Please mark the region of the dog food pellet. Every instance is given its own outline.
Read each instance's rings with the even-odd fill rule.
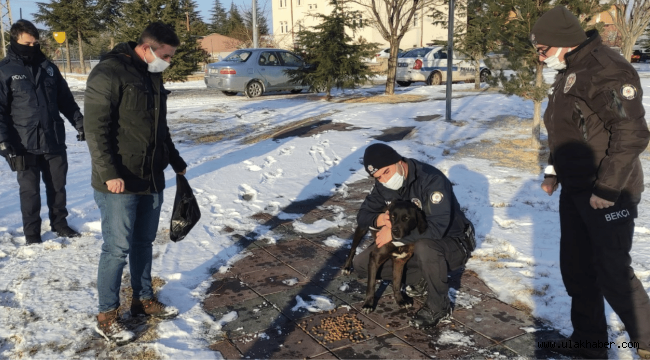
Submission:
[[[320,341],[326,344],[341,340],[349,340],[356,344],[367,337],[362,333],[363,327],[363,322],[358,319],[357,315],[345,314],[346,315],[334,316],[321,319],[320,324],[313,327],[309,332]],[[306,321],[302,324],[306,325]]]

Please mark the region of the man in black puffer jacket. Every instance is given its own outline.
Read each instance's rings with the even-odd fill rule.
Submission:
[[[89,75],[85,97],[85,125],[92,162],[92,184],[95,200],[100,210],[103,242],[99,265],[97,282],[99,302],[96,331],[107,339],[120,345],[134,340],[134,334],[125,327],[117,313],[120,305],[119,295],[123,268],[129,258],[132,290],[131,315],[155,316],[163,319],[177,316],[178,310],[162,303],[154,297],[151,281],[152,245],[156,237],[165,186],[164,169],[170,164],[176,173],[185,174],[186,165],[171,140],[166,117],[166,102],[168,91],[164,89],[162,74],[181,42],[170,26],[160,23],[153,23],[144,30],[137,44],[132,42],[119,44],[101,60]]]
[[[20,20],[12,25],[10,32],[10,46],[6,58],[0,62],[0,155],[6,158],[12,170],[17,171],[17,178],[19,185],[23,228],[27,244],[41,243],[41,216],[40,180],[41,174],[45,184],[50,226],[59,236],[78,237],[79,233],[69,227],[66,218],[68,214],[66,207],[66,180],[68,168],[65,139],[65,124],[59,113],[63,113],[78,132],[77,140],[84,141],[83,117],[66,82],[55,65],[46,59],[40,48],[38,30],[30,21]]]
[[[631,340],[639,345],[638,354],[645,358],[650,358],[650,300],[642,283],[635,275],[630,255],[638,204],[644,189],[643,172],[639,156],[646,148],[650,139],[642,101],[643,93],[638,74],[628,61],[603,43],[597,31],[584,32],[578,19],[565,7],[557,6],[538,19],[530,36],[540,58],[549,67],[558,71],[544,116],[550,152],[549,162],[541,188],[551,196],[561,183],[559,212],[560,218],[560,266],[563,282],[572,301],[571,316],[573,331],[570,340],[574,343],[592,345],[571,347],[558,343],[554,350],[574,357],[602,359],[608,357],[608,330],[605,309],[605,299],[623,322]]]

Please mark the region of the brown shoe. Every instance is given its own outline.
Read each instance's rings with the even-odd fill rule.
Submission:
[[[168,306],[160,302],[155,297],[152,299],[142,299],[142,300],[133,298],[131,305],[131,316],[152,316],[164,319],[172,318],[177,316],[179,312],[178,309],[172,306]]]
[[[118,345],[123,345],[135,340],[135,334],[127,329],[118,316],[118,310],[116,309],[108,312],[100,313],[97,317],[97,324],[95,328],[96,332],[104,337],[108,341],[114,342]]]

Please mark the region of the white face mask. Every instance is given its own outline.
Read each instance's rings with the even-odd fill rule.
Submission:
[[[563,48],[561,46],[555,53],[554,55],[550,56],[543,60],[543,61],[548,67],[557,71],[560,71],[565,69],[566,68],[566,64],[564,61],[560,61],[558,56],[560,52],[561,52]]]
[[[392,190],[397,190],[401,188],[405,179],[403,174],[399,174],[399,173],[396,169],[396,171],[393,175],[386,183],[382,183],[382,185]],[[399,164],[402,169],[402,173],[404,173],[403,167],[400,162]]]
[[[157,57],[152,48],[151,47],[149,48],[154,57],[154,59],[151,63],[147,63],[148,67],[148,71],[152,73],[160,73],[164,71],[171,64]]]

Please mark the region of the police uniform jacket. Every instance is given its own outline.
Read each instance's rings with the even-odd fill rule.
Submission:
[[[548,106],[544,115],[544,122],[547,129],[550,152],[549,165],[553,166],[564,191],[575,192],[590,190],[594,194],[609,201],[615,202],[623,192],[631,199],[639,198],[644,188],[642,170],[639,155],[647,147],[650,136],[644,117],[645,113],[642,101],[642,90],[638,74],[625,58],[615,51],[604,45],[597,31],[590,31],[584,43],[565,55],[566,69],[558,73],[550,93]]]
[[[412,201],[422,208],[426,216],[428,228],[422,235],[416,230],[399,241],[405,244],[413,243],[421,239],[430,239],[435,240],[447,237],[460,237],[464,236],[465,227],[469,222],[461,210],[453,191],[451,182],[441,171],[434,167],[413,159],[403,159],[408,165],[408,174],[402,187],[396,191],[389,189],[376,180],[374,187],[361,206],[357,218],[358,226],[363,227],[375,227],[377,217],[386,211],[387,206],[394,200],[401,200]]]
[[[7,57],[0,62],[0,142],[10,143],[16,150],[18,154],[30,153],[41,154],[60,152],[66,150],[65,139],[65,124],[59,113],[64,115],[77,130],[83,130],[83,117],[66,82],[60,73],[58,67],[46,59],[36,66],[34,73],[31,69],[32,64],[25,64],[20,56],[14,53],[10,46],[7,52]]]
[[[147,69],[147,64],[134,52],[135,42],[118,44],[113,50],[106,54],[90,73],[87,83],[84,106],[86,139],[90,152],[92,163],[91,186],[100,192],[109,193],[105,181],[121,178],[125,181],[125,194],[145,194],[162,192],[165,186],[164,170],[170,163],[175,172],[181,172],[186,168],[186,164],[172,142],[166,118],[166,105],[168,92],[163,86],[162,73],[150,73]]]

